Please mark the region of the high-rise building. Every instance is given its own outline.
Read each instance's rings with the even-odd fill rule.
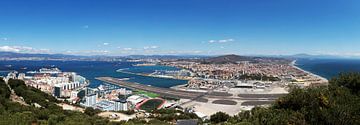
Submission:
[[[54,86],[54,90],[53,94],[54,96],[59,98],[60,96],[61,98],[61,88],[63,87],[59,86]]]
[[[86,100],[85,105],[85,106],[89,107],[94,105],[95,103],[96,105],[96,96],[98,95],[94,94],[89,95],[85,96],[85,102]]]
[[[25,73],[19,73],[18,78],[19,79],[23,80],[25,77],[26,76]]]
[[[121,99],[117,100],[114,100],[115,104],[114,109],[114,111],[127,111],[128,109],[128,104],[126,100],[127,99]]]

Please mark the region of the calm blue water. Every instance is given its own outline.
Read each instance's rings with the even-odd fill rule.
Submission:
[[[321,76],[325,78],[330,79],[333,77],[337,76],[339,73],[344,72],[360,72],[360,60],[348,59],[299,59],[301,60],[297,60],[296,65],[305,70]]]
[[[15,70],[19,72],[24,72],[37,70],[44,67],[49,67],[54,66],[60,68],[62,71],[75,72],[87,78],[91,82],[90,87],[96,87],[102,83],[102,82],[93,78],[103,76],[108,76],[120,78],[130,78],[129,81],[134,82],[160,87],[165,87],[167,88],[176,85],[185,84],[188,82],[185,80],[179,80],[159,78],[150,77],[134,75],[123,73],[116,72],[117,69],[127,69],[126,71],[137,73],[150,73],[156,70],[178,70],[177,68],[164,66],[151,66],[137,67],[131,66],[137,63],[129,62],[109,62],[77,61],[0,61],[0,76],[6,76],[9,71]],[[303,69],[319,75],[329,79],[337,75],[342,72],[360,72],[360,60],[340,59],[298,59],[296,65]],[[27,69],[21,69],[27,66]],[[10,67],[7,65],[13,65]]]
[[[131,65],[135,64],[137,63],[129,62],[105,62],[97,61],[99,62],[89,61],[0,61],[0,76],[6,76],[8,71],[15,70],[19,72],[24,72],[37,70],[44,67],[49,67],[54,66],[65,72],[76,72],[81,75],[90,80],[90,87],[96,87],[102,83],[101,81],[95,79],[95,77],[108,76],[119,78],[130,78],[129,82],[130,81],[160,87],[165,87],[167,88],[173,86],[182,84],[186,84],[188,82],[185,80],[179,80],[159,78],[150,77],[134,75],[123,73],[116,72],[117,69],[123,69],[128,68],[131,73],[133,69],[135,73],[136,72],[144,71],[145,73],[150,72],[157,70],[176,70],[176,68],[163,66],[139,67],[135,67]],[[21,69],[27,66],[27,69]],[[13,65],[10,67],[6,65]]]

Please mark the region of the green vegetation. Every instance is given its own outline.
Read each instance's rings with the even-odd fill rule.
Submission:
[[[132,115],[136,113],[134,110],[128,110],[126,111],[117,111],[117,112],[129,115]]]
[[[288,95],[278,99],[270,108],[264,108],[258,107],[251,110],[242,112],[235,116],[228,119],[220,124],[243,124],[266,125],[286,125],[290,124],[297,125],[312,124],[325,125],[340,125],[338,124],[349,125],[360,124],[360,98],[359,94],[360,90],[359,88],[360,82],[360,73],[348,73],[346,74],[340,74],[338,78],[334,78],[329,81],[329,86],[325,86],[303,89],[297,88],[293,88]],[[219,123],[218,114],[211,117],[211,123]]]
[[[158,96],[160,95],[155,93],[143,91],[137,91],[133,93],[136,94],[142,94],[152,98],[160,97]]]
[[[163,121],[155,119],[151,119],[148,121],[147,121],[143,119],[130,119],[129,121],[125,122],[124,121],[119,123],[122,125],[171,125],[169,122],[165,121]]]
[[[9,80],[9,84],[16,94],[23,97],[26,103],[31,104],[30,106],[22,105],[16,102],[12,102],[10,99],[11,92],[5,82],[0,78],[0,125],[27,125],[31,124],[38,125],[123,125],[121,124],[128,125],[167,125],[174,121],[168,120],[169,119],[181,119],[196,118],[196,115],[173,110],[159,110],[153,111],[158,113],[167,112],[162,115],[158,115],[157,117],[152,117],[148,122],[143,119],[133,119],[126,122],[125,121],[117,122],[110,122],[106,119],[97,116],[96,114],[100,112],[99,110],[91,108],[86,108],[84,113],[73,111],[62,110],[62,108],[57,105],[58,101],[53,97],[34,88],[26,86],[23,81],[19,80]],[[34,105],[35,103],[41,105],[43,108],[36,108]],[[129,111],[129,114],[133,114],[133,111]]]
[[[158,109],[160,110],[156,110],[152,111],[153,115],[152,114],[151,118],[154,118],[161,121],[175,121],[181,119],[197,119],[199,118],[195,115],[197,114],[192,113],[188,113],[173,109]]]
[[[242,75],[236,78],[236,79],[240,79],[243,80],[241,79],[253,80],[257,80],[272,81],[279,81],[281,80],[277,77],[270,76],[259,74],[245,74],[243,75]]]
[[[36,108],[33,106],[25,106],[15,102],[13,102],[9,99],[10,95],[10,91],[5,82],[1,78],[0,83],[0,124],[9,125],[26,125],[31,124],[68,125],[101,125],[112,124],[108,120],[95,116],[91,116],[80,112],[68,111],[62,110],[62,108],[56,105],[57,101],[55,98],[34,88],[26,86],[23,81],[19,80],[9,80],[9,84],[16,94],[24,98],[25,102],[32,105],[36,103],[42,106],[42,108]]]
[[[16,80],[10,79],[9,82],[10,87],[15,91],[16,95],[23,97],[26,103],[28,104],[32,104],[36,103],[40,105],[45,108],[53,107],[55,103],[56,102],[57,102],[56,98],[50,95],[40,91],[41,90],[31,87],[27,87],[22,80]]]
[[[333,81],[330,81],[333,86],[336,86],[345,87],[349,89],[351,93],[356,95],[360,96],[360,77],[359,73],[343,73],[339,75],[340,76],[331,80]]]
[[[218,123],[227,121],[230,117],[229,115],[223,112],[218,112],[216,113],[212,115],[211,114],[210,121],[214,123]]]
[[[101,110],[92,108],[90,107],[89,107],[85,109],[84,113],[90,116],[93,116],[101,112]]]
[[[150,99],[148,100],[144,103],[141,105],[140,104],[140,108],[141,110],[150,111],[157,109],[164,101],[165,100],[157,99]]]
[[[339,77],[331,79],[328,86],[324,86],[302,89],[296,87],[291,89],[288,95],[280,98],[271,106],[267,108],[259,107],[255,108],[250,111],[244,111],[232,117],[220,112],[215,114],[210,117],[210,124],[241,125],[305,125],[309,124],[328,125],[336,125],[340,124],[347,125],[351,125],[360,124],[360,73],[349,73],[345,74],[340,74]],[[84,113],[72,111],[65,111],[56,105],[57,100],[49,95],[31,87],[27,87],[21,80],[10,80],[9,84],[16,94],[23,97],[26,103],[30,104],[30,106],[25,106],[10,100],[11,93],[8,87],[3,80],[0,80],[0,124],[13,125],[41,124],[58,125],[115,125],[119,124],[132,125],[155,124],[160,125],[170,124],[179,119],[197,119],[196,115],[191,113],[186,113],[172,109],[167,109],[153,110],[148,122],[142,119],[133,119],[126,122],[110,122],[106,119],[94,115],[99,111],[90,108],[86,109]],[[36,104],[42,105],[42,108],[36,108],[32,105]]]

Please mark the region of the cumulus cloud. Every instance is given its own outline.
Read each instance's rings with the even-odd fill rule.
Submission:
[[[105,46],[109,45],[110,44],[106,42],[102,44],[104,45]]]
[[[208,43],[225,43],[234,41],[234,39],[224,39],[220,40],[209,40]]]
[[[48,53],[51,51],[48,49],[38,49],[30,47],[24,46],[0,46],[0,51],[10,52],[25,53]]]

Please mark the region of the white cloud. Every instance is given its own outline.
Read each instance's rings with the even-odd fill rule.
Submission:
[[[132,48],[123,48],[123,50],[127,51],[134,50]]]
[[[187,51],[170,51],[164,53],[166,54],[198,54],[203,53],[203,51],[195,50],[191,50]]]
[[[224,40],[220,40],[217,42],[222,43],[231,42],[235,40],[231,39],[226,39]]]
[[[36,49],[31,47],[23,46],[0,46],[0,51],[10,52],[25,53],[50,53],[50,50],[48,49]]]
[[[109,45],[110,44],[106,42],[102,44],[104,45],[105,46]]]
[[[209,40],[209,43],[214,43],[218,41],[215,40]]]
[[[209,40],[208,43],[225,43],[234,41],[234,39],[224,39],[220,40]]]
[[[90,54],[107,54],[111,52],[107,50],[93,50],[95,51],[90,51]]]
[[[147,49],[155,49],[159,47],[157,46],[146,46],[142,48],[146,50]]]
[[[20,50],[16,48],[8,46],[0,46],[0,51],[11,52],[19,52]]]
[[[90,50],[78,51],[68,50],[62,53],[64,53],[64,54],[79,55],[106,55],[111,53],[111,51],[105,50]]]

